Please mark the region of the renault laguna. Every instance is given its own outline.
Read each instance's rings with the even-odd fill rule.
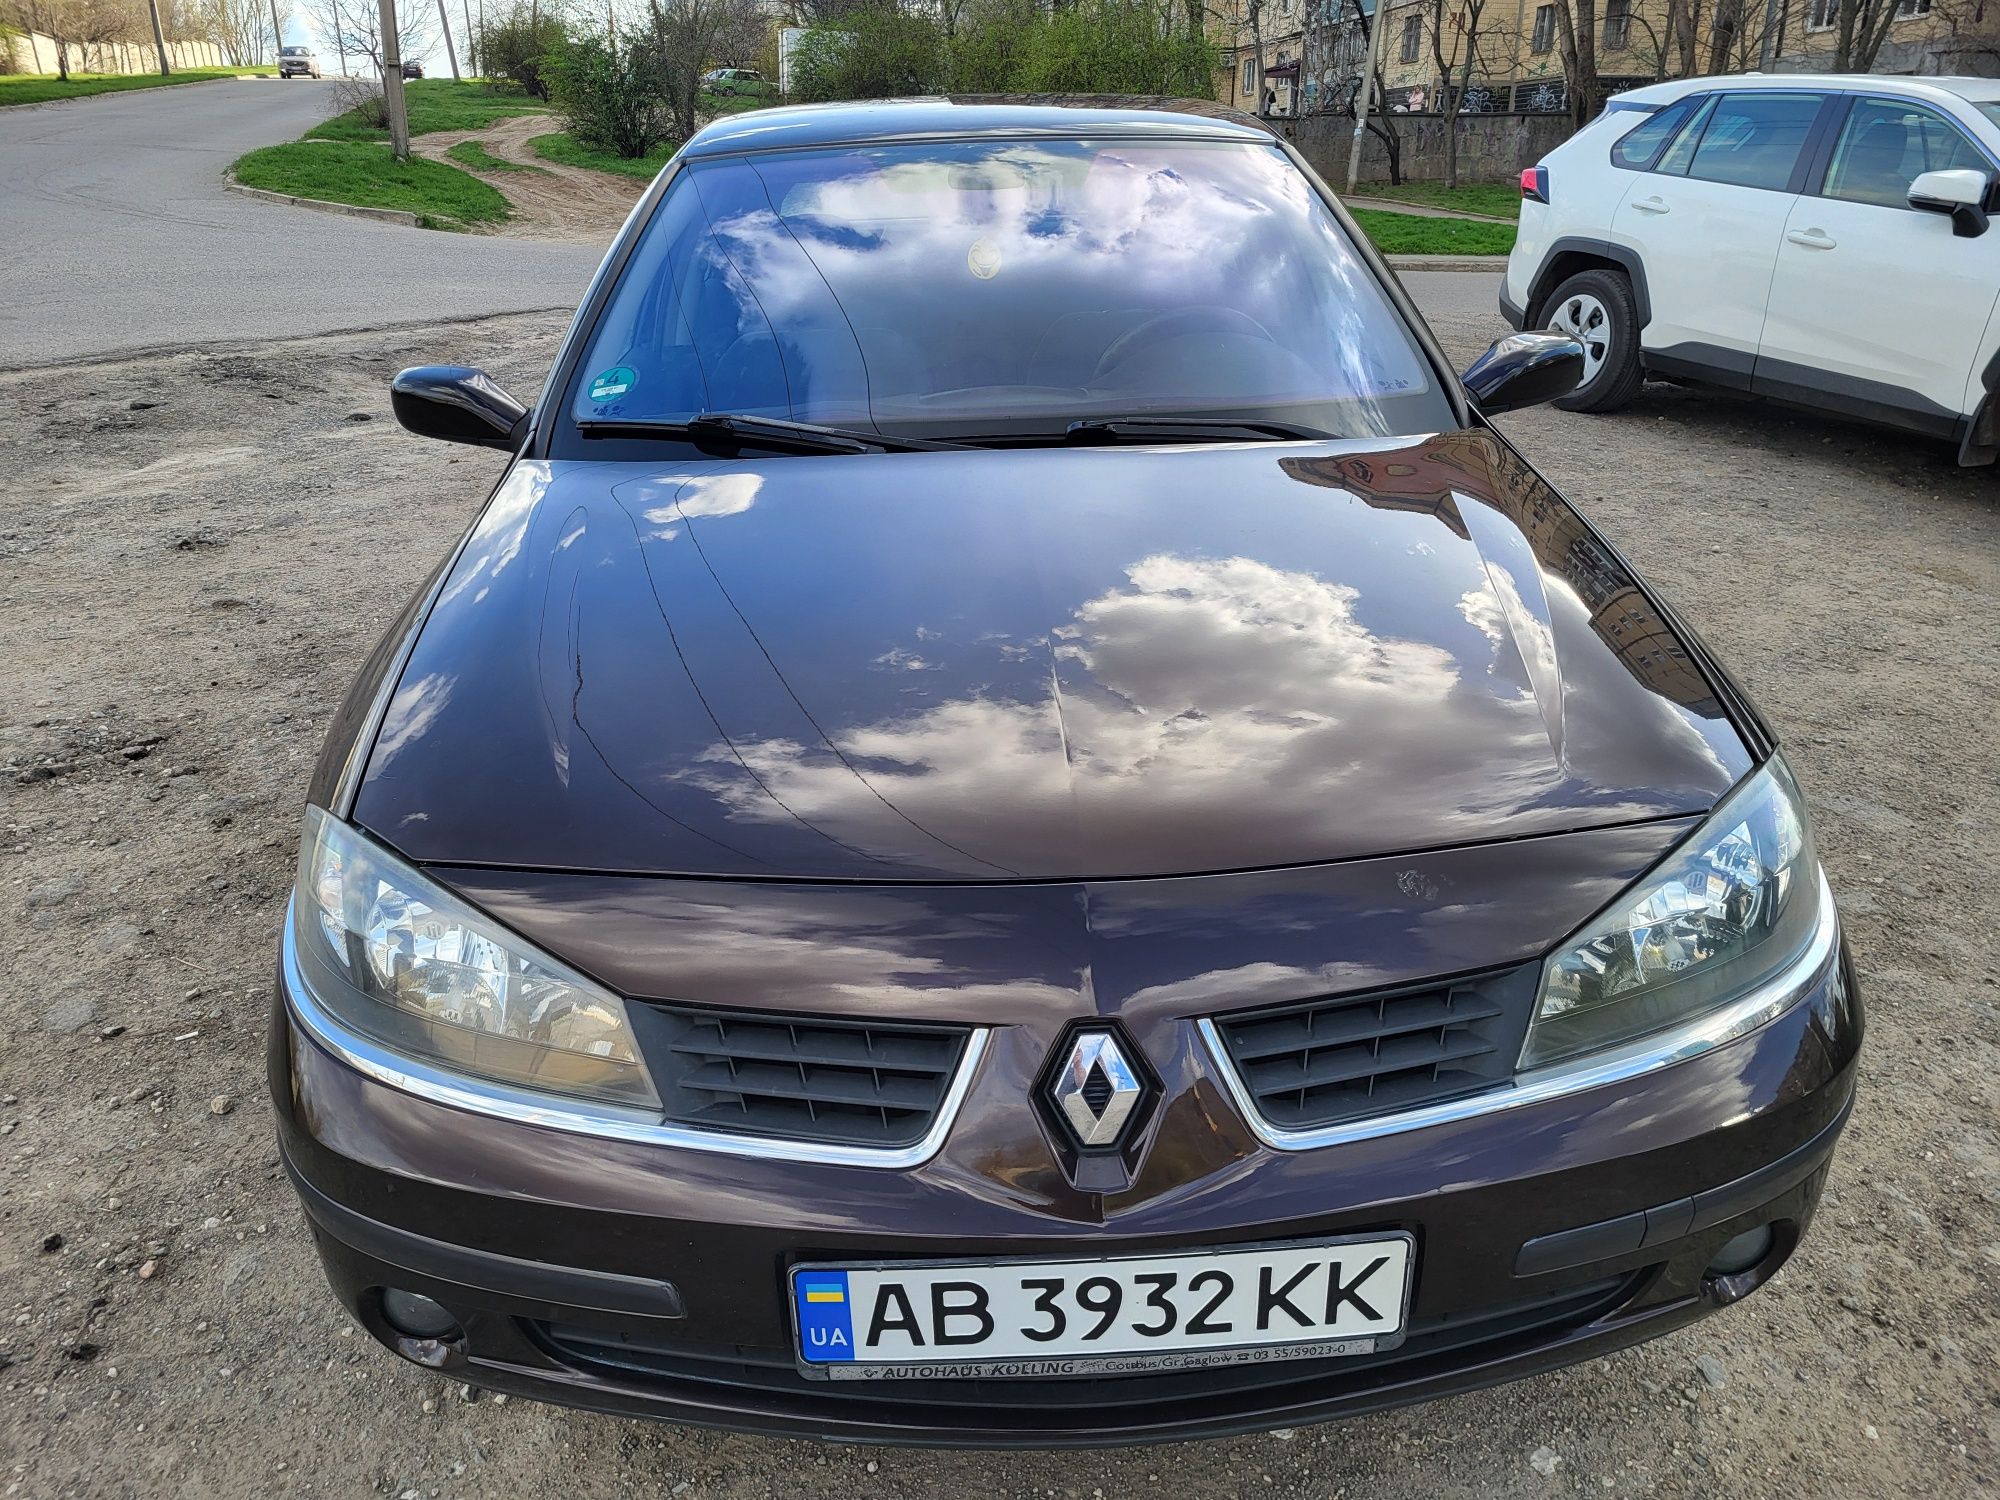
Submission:
[[[1093,1445],[1291,1426],[1507,1380],[1652,1338],[1745,1297],[1779,1271],[1808,1227],[1852,1098],[1862,1026],[1857,989],[1798,788],[1767,728],[1704,643],[1488,421],[1575,387],[1584,357],[1566,335],[1514,334],[1456,374],[1378,255],[1298,155],[1240,116],[939,101],[739,114],[691,138],[633,211],[529,407],[477,369],[429,365],[397,376],[392,402],[407,428],[508,455],[484,508],[363,667],[312,778],[268,1057],[282,1149],[339,1302],[390,1350],[474,1385],[603,1411],[852,1442]]]

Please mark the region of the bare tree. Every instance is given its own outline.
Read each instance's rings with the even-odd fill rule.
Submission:
[[[1559,35],[1559,49],[1564,72],[1568,109],[1573,125],[1579,127],[1597,114],[1605,94],[1598,67],[1597,52],[1598,0],[1557,0],[1554,11]]]
[[[1836,37],[1836,48],[1833,66],[1835,72],[1871,72],[1896,18],[1898,0],[1836,0],[1832,16]]]
[[[346,57],[366,58],[372,71],[380,72],[383,60],[382,33],[376,0],[304,0],[301,6],[316,32],[338,51],[344,67]],[[399,7],[397,23],[399,59],[423,54],[430,46],[434,33],[435,18],[422,3]]]
[[[1457,121],[1476,76],[1490,76],[1491,68],[1486,64],[1481,48],[1491,42],[1487,17],[1490,0],[1425,0],[1418,14],[1429,38],[1432,59],[1440,82],[1438,109],[1442,116],[1445,135],[1445,187],[1454,188],[1458,185],[1458,144]]]
[[[669,108],[678,138],[685,140],[697,130],[702,74],[719,61],[748,56],[754,51],[766,20],[757,0],[647,0],[653,33],[650,42],[660,48],[669,91]]]
[[[233,66],[254,66],[265,61],[265,44],[271,22],[269,9],[263,0],[208,0],[205,10],[205,27]]]

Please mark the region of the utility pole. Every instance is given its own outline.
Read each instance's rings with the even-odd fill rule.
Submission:
[[[468,40],[468,66],[474,77],[483,76],[480,61],[479,51],[482,39],[474,28],[470,4],[470,0],[463,0],[465,27]]]
[[[156,48],[160,75],[164,77],[171,74],[163,33],[158,0],[149,0],[149,11]]]
[[[445,0],[437,0],[441,26],[454,82],[462,82],[451,33],[448,14]]]
[[[1346,178],[1346,192],[1351,195],[1355,189],[1367,117],[1374,101],[1376,73],[1380,63],[1386,24],[1387,0],[1375,0],[1375,13],[1371,21],[1363,80],[1355,101],[1355,119]],[[387,5],[392,0],[382,0]]]
[[[409,132],[395,0],[378,0],[385,114],[390,132],[393,158],[399,161],[407,161],[409,154]]]
[[[274,60],[283,48],[282,29],[276,0],[271,0],[270,9],[273,32]]]

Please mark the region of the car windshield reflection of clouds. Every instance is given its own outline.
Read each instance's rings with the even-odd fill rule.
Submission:
[[[1057,434],[1078,417],[1147,414],[1267,417],[1348,436],[1424,432],[1456,425],[1419,349],[1306,181],[1275,146],[1193,140],[1158,142],[1010,141],[904,144],[767,154],[690,163],[669,190],[611,301],[582,366],[571,412],[578,420],[675,421],[706,411],[763,415],[916,434]]]

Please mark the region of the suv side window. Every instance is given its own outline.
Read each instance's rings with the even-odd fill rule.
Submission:
[[[1694,118],[1662,155],[1654,167],[1656,172],[1674,175],[1686,175],[1693,155],[1718,104],[1720,96],[1711,96],[1703,101]]]
[[[1992,163],[1954,124],[1925,106],[1892,98],[1864,98],[1856,100],[1836,143],[1822,193],[1826,198],[1907,209],[1907,190],[1915,177],[1927,171],[1966,168],[1992,173]]]
[[[1613,165],[1633,170],[1644,170],[1650,166],[1664,144],[1688,120],[1699,100],[1689,99],[1670,104],[1653,113],[1635,126],[1611,147],[1611,158]]]
[[[1786,189],[1826,95],[1817,93],[1787,92],[1756,94],[1721,94],[1695,146],[1686,174],[1690,178],[1778,191]]]

